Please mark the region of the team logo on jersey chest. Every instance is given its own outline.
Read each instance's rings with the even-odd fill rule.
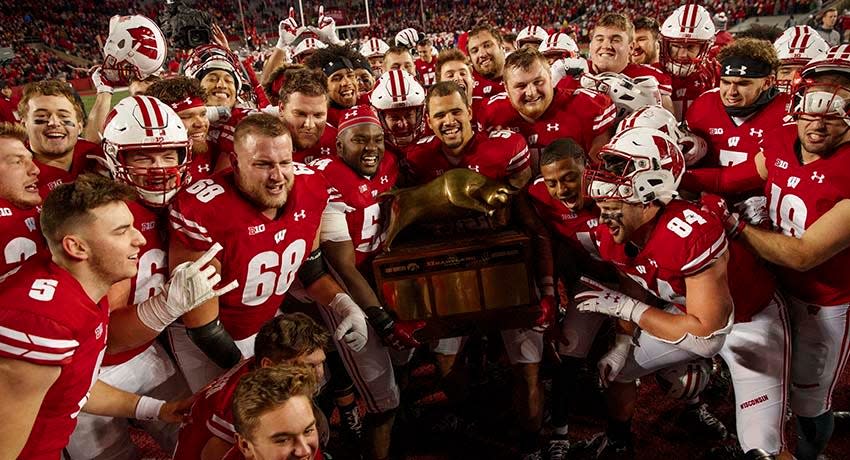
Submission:
[[[301,220],[306,218],[306,210],[305,212],[304,208],[293,214],[294,220],[297,222]]]
[[[4,208],[0,208],[0,217],[5,217],[12,216],[12,212],[11,208],[10,208],[2,207]]]
[[[25,225],[30,232],[36,231],[36,222],[34,217],[30,217],[24,220]]]
[[[794,189],[799,184],[801,179],[800,178],[795,176],[792,176],[788,178],[787,183],[787,187]]]
[[[253,226],[249,226],[248,229],[248,234],[251,235],[255,235],[264,232],[266,229],[264,224],[258,224],[260,225]]]
[[[382,184],[386,184],[390,181],[389,180],[388,176],[384,175],[380,177],[380,183]]]
[[[559,123],[548,123],[547,122],[546,127],[547,132],[558,131],[560,127]]]
[[[724,132],[723,128],[709,128],[709,134],[712,135],[722,135]]]
[[[817,171],[814,171],[811,177],[811,181],[816,181],[820,184],[822,184],[825,178],[825,174],[820,174],[819,175]]]
[[[358,189],[362,193],[366,193],[368,190],[368,186],[365,184],[361,184]]]
[[[763,131],[764,130],[760,129],[751,128],[749,132],[750,136],[753,136],[761,138],[763,135]]]
[[[787,161],[779,159],[777,159],[775,163],[775,166],[781,169],[788,169],[789,165],[789,164]]]
[[[198,171],[202,173],[208,173],[210,170],[211,169],[209,164],[199,164],[198,167]]]
[[[96,340],[98,340],[102,337],[104,326],[103,328],[103,323],[100,323],[96,328],[94,332]]]
[[[156,228],[156,221],[151,221],[147,222],[143,222],[141,225],[141,229],[143,232],[152,230]]]
[[[325,155],[326,156],[331,154],[331,149],[328,147],[321,147],[320,150],[321,155]]]
[[[284,240],[286,232],[286,229],[281,230],[275,234],[274,239],[276,244],[278,244],[283,240]]]
[[[737,147],[741,138],[738,136],[733,136],[728,138],[728,146],[731,147]]]

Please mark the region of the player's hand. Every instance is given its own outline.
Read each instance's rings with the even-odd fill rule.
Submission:
[[[769,221],[768,207],[767,198],[764,196],[754,196],[735,204],[734,207],[740,214],[740,218],[742,218],[748,223],[752,225],[759,226]]]
[[[584,312],[596,312],[628,321],[638,323],[643,313],[650,307],[646,304],[619,292],[608,288],[601,284],[583,276],[580,281],[590,289],[577,293],[574,297],[578,310]]]
[[[330,44],[340,44],[341,40],[338,38],[335,21],[331,16],[326,16],[324,13],[324,8],[322,4],[319,9],[319,14],[317,24],[318,27],[312,29],[321,41]]]
[[[686,166],[692,166],[701,160],[707,154],[707,142],[701,137],[695,134],[685,131],[685,135],[679,138],[678,143],[686,162]]]
[[[228,40],[226,36],[223,31],[217,24],[213,23],[211,27],[212,36],[211,38],[213,43],[227,50],[227,51],[231,51]]]
[[[540,313],[538,317],[535,321],[535,325],[533,329],[538,332],[544,332],[555,322],[558,310],[558,306],[557,301],[554,295],[544,295],[539,303]]]
[[[364,348],[368,340],[368,329],[366,316],[360,307],[356,305],[352,300],[348,302],[340,302],[331,307],[335,309],[342,319],[335,331],[334,335],[336,339],[345,343],[352,351],[357,352]]]
[[[415,333],[419,330],[423,329],[426,325],[425,321],[409,320],[399,320],[394,313],[377,306],[371,306],[365,308],[366,315],[370,323],[382,340],[385,345],[400,350],[418,347],[422,344],[415,337]]]
[[[216,243],[196,260],[192,262],[185,262],[175,267],[164,289],[167,293],[167,302],[176,309],[182,310],[181,315],[193,309],[199,305],[213,298],[223,295],[239,286],[238,280],[234,280],[219,289],[214,288],[221,280],[221,276],[210,262],[223,248],[220,243]]]
[[[605,387],[617,377],[624,367],[630,353],[632,342],[632,337],[625,334],[616,334],[615,342],[611,349],[600,359],[597,365],[599,370],[601,383]]]
[[[114,91],[114,87],[116,83],[109,80],[105,76],[101,66],[95,66],[91,75],[92,83],[95,88],[97,93],[107,93],[112,94]]]
[[[159,420],[168,423],[186,423],[190,422],[191,407],[194,401],[194,396],[180,400],[167,402],[161,406],[159,414]]]
[[[739,215],[730,211],[726,202],[723,198],[717,195],[708,193],[703,193],[700,200],[702,209],[713,214],[721,221],[728,236],[732,239],[737,238],[746,226],[747,222],[739,217]]]
[[[279,23],[279,39],[276,47],[280,49],[284,49],[292,44],[296,38],[299,32],[297,23],[295,19],[295,12],[294,7],[290,7],[288,17]]]
[[[583,73],[588,72],[588,68],[587,61],[582,58],[564,58],[558,60],[553,63],[551,68],[552,84],[555,85],[562,79],[567,76],[575,78]]]

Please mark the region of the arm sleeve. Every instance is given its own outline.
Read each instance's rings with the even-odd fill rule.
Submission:
[[[351,240],[345,213],[348,206],[344,203],[336,201],[331,201],[326,207],[322,215],[322,222],[320,234],[320,241],[342,242]]]
[[[759,174],[754,162],[748,161],[734,166],[717,168],[701,168],[689,171],[684,174],[680,187],[685,190],[696,192],[706,192],[722,194],[739,193],[762,189],[764,181]]]
[[[170,237],[175,238],[188,248],[197,251],[206,251],[212,246],[213,240],[209,233],[208,229],[200,223],[196,210],[189,206],[186,206],[186,201],[194,198],[189,195],[178,196],[178,198],[172,204],[169,210]]]

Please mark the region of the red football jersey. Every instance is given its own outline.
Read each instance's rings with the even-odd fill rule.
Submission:
[[[598,251],[592,235],[599,223],[599,208],[595,205],[587,209],[582,209],[576,212],[569,208],[561,201],[552,197],[549,193],[542,177],[538,177],[527,189],[530,200],[536,212],[549,230],[555,235],[560,236],[559,240],[568,243],[570,247],[588,255],[598,258]]]
[[[426,89],[437,82],[435,69],[436,67],[436,57],[432,56],[431,62],[427,63],[420,58],[417,58],[414,63],[416,68],[419,79],[422,84]]]
[[[502,79],[495,80],[491,80],[481,75],[473,69],[472,74],[474,82],[473,97],[480,97],[486,100],[491,97],[497,94],[502,93],[505,91],[504,83]]]
[[[139,261],[138,272],[130,281],[130,294],[127,308],[132,308],[136,305],[159,293],[169,276],[167,253],[168,249],[167,238],[167,223],[164,212],[157,212],[136,201],[128,201],[127,205],[134,217],[134,227],[141,232],[147,242],[139,254]],[[153,341],[120,353],[105,355],[103,366],[109,366],[121,364],[131,359],[147,349]]]
[[[759,151],[764,134],[783,124],[787,115],[786,108],[789,102],[789,96],[784,93],[777,95],[769,104],[753,115],[743,120],[738,120],[740,124],[731,118],[726,112],[720,97],[719,89],[715,88],[704,93],[695,100],[687,112],[686,117],[689,129],[707,141],[708,145],[708,154],[698,165],[707,167],[730,166],[746,162],[752,162]]]
[[[415,183],[422,184],[430,181],[438,177],[448,170],[455,168],[469,168],[493,180],[502,180],[515,173],[530,167],[529,153],[525,140],[519,135],[510,131],[498,130],[487,133],[477,132],[457,158],[449,157],[442,150],[442,142],[435,136],[430,136],[420,139],[414,147],[409,151],[407,160],[410,172]]]
[[[336,143],[338,132],[337,128],[330,125],[326,125],[322,134],[317,144],[312,147],[305,149],[295,149],[293,152],[293,161],[306,164],[320,158],[334,156],[336,151]]]
[[[72,161],[70,169],[67,171],[61,168],[45,164],[35,158],[34,154],[33,162],[37,165],[40,171],[38,178],[39,180],[38,186],[40,195],[45,198],[51,190],[64,183],[70,183],[74,181],[76,177],[85,172],[94,169],[94,159],[104,156],[100,145],[82,139],[78,139],[72,154]]]
[[[674,114],[679,121],[684,120],[687,112],[692,103],[704,92],[717,87],[719,83],[719,79],[715,60],[710,63],[699,67],[686,77],[671,76],[672,86],[672,92],[671,97],[674,107]],[[652,65],[659,69],[664,69],[660,63]]]
[[[219,158],[219,144],[208,142],[208,151],[201,153],[197,152],[193,152],[192,161],[188,167],[188,171],[191,177],[189,182],[200,180],[212,176],[215,172],[215,168]]]
[[[232,109],[230,116],[227,120],[222,121],[211,124],[207,135],[208,145],[216,144],[218,153],[227,155],[233,152],[233,144],[236,127],[241,120],[250,115],[260,113],[256,110],[251,108],[242,108],[238,107]]]
[[[333,184],[330,198],[329,207],[335,208],[345,213],[349,234],[355,250],[355,262],[358,267],[381,249],[386,237],[385,220],[382,215],[379,195],[394,188],[399,174],[397,161],[392,153],[385,153],[376,173],[371,177],[360,176],[339,157],[317,159],[310,165],[322,172],[329,183]]]
[[[216,437],[230,444],[235,444],[236,439],[231,405],[236,388],[242,377],[252,370],[255,360],[251,358],[242,361],[224,374],[218,377],[197,393],[196,398],[191,408],[190,422],[182,425],[180,429],[177,447],[173,459],[201,459],[201,453],[209,440]]]
[[[221,243],[225,249],[216,256],[221,264],[224,283],[236,279],[240,286],[219,298],[220,319],[224,327],[235,340],[245,339],[258,332],[263,323],[273,317],[295,277],[297,271],[310,252],[321,222],[321,217],[328,200],[328,185],[322,176],[303,164],[296,163],[296,174],[293,188],[289,193],[286,203],[276,219],[269,219],[241,194],[236,187],[232,170],[226,170],[210,178],[195,182],[181,191],[172,202],[170,213],[171,236],[195,251],[207,251],[215,241]]]
[[[800,238],[810,226],[841,201],[850,198],[850,144],[844,144],[831,155],[804,165],[798,160],[797,151],[799,147],[796,123],[789,123],[767,134],[762,146],[768,175],[765,185],[765,194],[769,200],[769,214],[775,228],[780,229],[786,235]],[[825,306],[843,304],[850,301],[850,249],[845,249],[820,265],[802,273],[789,268],[777,267],[776,272],[784,290],[803,301]]]
[[[76,417],[88,399],[88,393],[95,381],[105,352],[109,313],[108,304],[105,298],[97,304],[91,300],[80,284],[69,272],[55,264],[46,255],[29,259],[19,271],[4,281],[0,293],[0,358],[22,360],[33,364],[62,367],[59,377],[46,393],[25,446],[19,457],[26,459],[58,459],[76,425]]]
[[[615,242],[607,226],[599,225],[594,233],[602,259],[613,263],[619,271],[627,275],[657,297],[674,304],[683,311],[686,311],[686,277],[697,273],[709,266],[728,249],[730,253],[727,269],[730,291],[734,302],[736,322],[745,322],[768,305],[774,293],[775,283],[769,272],[759,263],[754,255],[740,243],[729,245],[722,225],[713,215],[694,204],[683,200],[673,200],[660,211],[648,242],[636,255],[627,254],[626,245]]]
[[[672,80],[670,76],[659,68],[641,64],[629,63],[620,74],[624,75],[631,78],[644,77],[650,76],[655,78],[658,83],[658,88],[662,95],[670,96],[672,92]],[[593,65],[591,60],[588,59],[588,68],[591,74],[596,74],[600,73]]]
[[[350,107],[342,107],[338,105],[335,102],[331,101],[329,103],[327,115],[327,124],[334,127],[338,127],[340,121],[344,114]]]
[[[0,258],[0,282],[7,277],[27,259],[41,252],[47,253],[47,245],[41,233],[39,219],[40,207],[35,207],[28,209],[20,209],[4,199],[0,198],[0,250],[2,250],[2,258]]]
[[[491,98],[478,117],[479,125],[483,130],[506,129],[521,133],[527,141],[533,160],[536,162],[542,149],[555,140],[566,137],[572,138],[588,152],[595,138],[605,133],[614,124],[616,117],[616,109],[610,98],[606,95],[592,90],[578,89],[571,93],[556,89],[550,106],[536,121],[529,122],[513,108],[507,94],[496,95]]]

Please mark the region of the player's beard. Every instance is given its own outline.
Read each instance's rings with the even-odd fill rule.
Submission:
[[[263,182],[248,181],[237,175],[238,187],[250,200],[259,207],[265,209],[278,209],[284,206],[294,185],[293,180],[283,181],[276,184],[267,180]]]

